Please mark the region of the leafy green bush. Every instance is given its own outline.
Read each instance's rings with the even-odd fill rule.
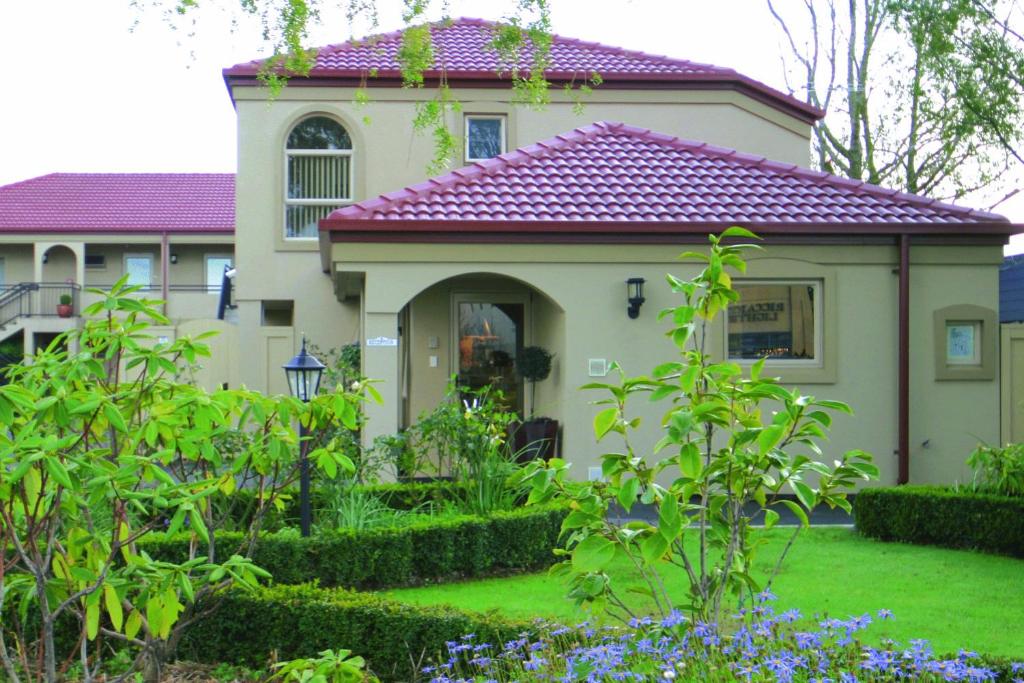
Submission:
[[[1007,496],[1024,496],[1024,444],[1008,444],[1004,447],[996,447],[980,444],[966,462],[974,471],[974,484],[977,489]]]
[[[372,594],[322,589],[304,585],[263,589],[254,593],[230,592],[217,612],[202,619],[189,630],[179,650],[181,658],[205,662],[228,662],[260,666],[265,664],[272,651],[281,660],[309,657],[327,649],[342,646],[365,658],[369,669],[384,680],[416,680],[421,667],[440,660],[447,643],[471,632],[488,642],[504,642],[531,628],[528,624],[468,613],[447,607],[420,607],[401,604]]]
[[[564,506],[552,506],[496,513],[490,517],[459,516],[417,523],[400,528],[339,531],[303,538],[294,530],[261,536],[253,549],[252,562],[270,573],[277,584],[297,584],[316,581],[322,586],[361,589],[377,589],[458,578],[543,568],[553,563],[561,525],[569,511]],[[156,559],[175,561],[187,555],[189,536],[154,535],[139,546]],[[227,532],[216,536],[218,546],[231,547],[241,541],[241,533]]]
[[[955,548],[966,548],[1001,554],[1024,557],[1024,498],[1020,498],[926,486],[904,486],[895,488],[875,488],[862,490],[856,497],[853,508],[856,528],[864,535],[886,541],[895,541]]]

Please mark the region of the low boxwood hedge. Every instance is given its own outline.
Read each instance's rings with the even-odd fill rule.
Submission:
[[[362,531],[344,530],[302,538],[294,531],[260,536],[253,552],[253,561],[271,573],[276,584],[298,584],[315,581],[321,586],[357,589],[378,589],[460,578],[540,569],[554,563],[561,525],[568,511],[564,506],[543,506],[496,513],[489,517],[459,516],[417,523],[405,527]],[[188,535],[167,536],[155,534],[140,541],[140,547],[157,559],[180,561],[188,555]],[[227,553],[239,545],[243,536],[236,532],[223,532],[216,535],[217,546]]]
[[[902,486],[893,488],[873,488],[860,491],[854,501],[854,516],[856,528],[863,534],[880,540],[973,549],[993,553],[1024,557],[1024,499],[931,486]]]
[[[272,653],[280,660],[312,656],[322,650],[344,648],[366,658],[370,669],[385,681],[420,680],[420,669],[445,655],[445,643],[473,633],[477,642],[502,643],[531,628],[529,624],[469,613],[447,607],[411,606],[386,599],[374,594],[335,589],[329,590],[303,585],[273,587],[254,592],[230,591],[219,608],[190,627],[179,648],[178,657],[188,660],[265,666]]]

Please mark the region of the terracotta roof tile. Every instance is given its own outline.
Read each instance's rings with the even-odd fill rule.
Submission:
[[[63,232],[188,233],[233,233],[235,226],[235,174],[170,173],[54,173],[0,187],[0,232],[58,233]]]
[[[821,118],[825,112],[728,68],[553,35],[546,77],[553,80],[581,80],[598,73],[605,84],[620,81],[725,82],[739,84],[808,119]],[[458,18],[433,24],[430,32],[436,61],[424,73],[424,78],[475,79],[496,80],[499,73],[507,80],[514,70],[528,71],[532,57],[528,48],[524,48],[515,64],[504,63],[500,55],[490,46],[498,23],[474,18]],[[312,78],[370,78],[366,84],[373,85],[375,78],[400,78],[401,67],[397,57],[401,46],[401,30],[318,48],[314,64],[308,76]],[[224,69],[225,77],[251,77],[259,72],[264,60],[257,59]]]
[[[408,196],[362,202],[337,210],[321,223],[323,229],[357,229],[368,221],[577,221],[677,223],[735,222],[742,223],[939,223],[1004,222],[1003,217],[867,184],[706,144],[674,138],[618,123],[600,122],[495,158],[485,169],[476,164],[433,179],[433,183],[408,188]]]

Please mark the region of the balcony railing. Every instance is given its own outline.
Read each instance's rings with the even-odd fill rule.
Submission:
[[[0,328],[22,317],[68,317],[79,314],[79,300],[80,286],[72,283],[41,283],[27,282],[0,287]],[[66,295],[70,301],[70,309],[65,309],[62,301]]]

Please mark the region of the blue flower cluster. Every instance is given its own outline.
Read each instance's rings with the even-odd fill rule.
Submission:
[[[570,627],[538,622],[536,634],[525,634],[500,645],[477,643],[473,633],[448,644],[448,659],[444,663],[423,669],[433,683],[501,683],[545,681],[555,683],[639,681],[674,683],[685,681],[799,683],[872,683],[884,681],[963,681],[971,683],[997,680],[997,673],[981,664],[977,653],[962,650],[955,659],[938,659],[926,641],[913,640],[908,648],[899,648],[893,641],[884,641],[880,648],[864,646],[855,637],[875,620],[892,619],[890,610],[842,619],[827,618],[818,622],[818,630],[800,631],[795,625],[802,617],[796,609],[777,614],[770,604],[776,597],[766,592],[759,595],[754,607],[739,612],[730,628],[690,621],[675,611],[663,619],[641,618],[632,620],[628,627],[595,626],[587,622]],[[1012,664],[1010,683],[1024,683],[1024,663]]]

